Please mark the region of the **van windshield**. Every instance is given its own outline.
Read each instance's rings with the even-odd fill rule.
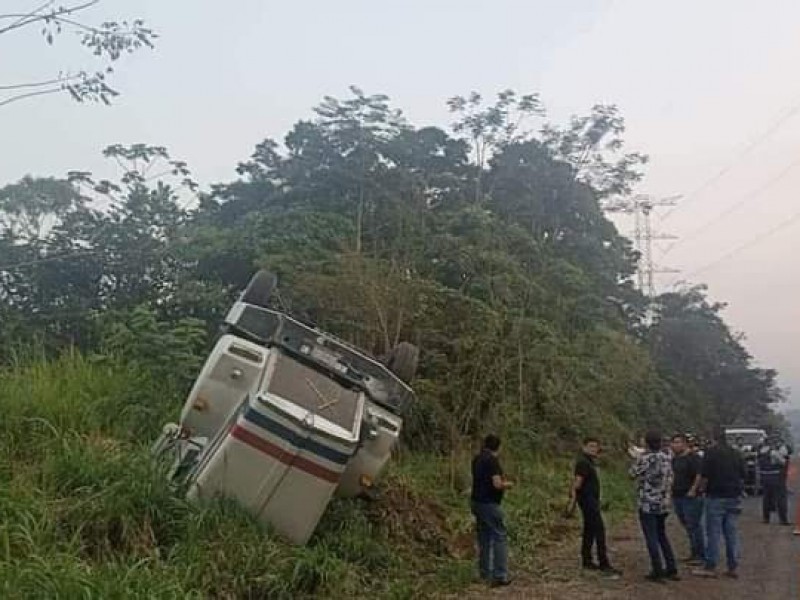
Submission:
[[[763,440],[764,437],[762,433],[753,431],[754,432],[736,432],[727,433],[726,437],[729,445],[743,445],[752,446],[760,444]]]

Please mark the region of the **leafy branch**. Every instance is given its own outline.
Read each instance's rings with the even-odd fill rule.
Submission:
[[[48,45],[53,45],[57,36],[66,31],[71,31],[79,36],[79,43],[96,57],[114,63],[123,56],[144,48],[153,48],[157,34],[139,19],[131,21],[109,21],[93,25],[81,19],[82,13],[99,4],[101,0],[95,0],[67,6],[54,6],[54,0],[49,0],[30,12],[0,14],[0,36],[29,26],[41,25],[41,33]],[[62,73],[57,77],[34,82],[0,85],[0,107],[34,97],[66,92],[77,102],[100,102],[107,104],[119,93],[107,84],[106,77],[114,71],[109,64],[100,70],[84,70]]]

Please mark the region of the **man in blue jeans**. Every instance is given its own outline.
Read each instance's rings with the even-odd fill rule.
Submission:
[[[686,562],[693,566],[703,566],[705,562],[705,538],[702,526],[703,508],[704,502],[699,493],[701,478],[701,470],[702,460],[696,453],[691,450],[686,436],[682,434],[675,434],[671,442],[673,453],[672,465],[673,471],[672,497],[674,511],[689,538],[691,554]]]
[[[479,549],[479,569],[481,578],[493,587],[504,586],[510,583],[507,564],[508,555],[507,544],[507,536],[501,504],[504,492],[512,487],[512,483],[505,478],[498,459],[500,444],[500,438],[491,434],[486,436],[481,452],[474,457],[472,464],[472,475],[473,479],[471,499],[471,510],[476,519],[477,538]]]
[[[706,556],[704,568],[694,571],[695,575],[706,577],[717,577],[717,568],[720,558],[720,536],[724,537],[725,542],[727,567],[726,576],[734,579],[738,578],[738,543],[737,522],[741,509],[741,501],[745,471],[745,466],[740,454],[728,445],[723,430],[718,428],[714,435],[714,446],[706,452],[701,472],[702,478],[701,485],[706,491],[706,503],[705,512],[707,541]]]

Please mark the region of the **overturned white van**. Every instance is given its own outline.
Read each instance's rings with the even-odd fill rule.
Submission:
[[[276,284],[274,276],[264,271],[257,273],[225,319],[224,332],[215,345],[187,399],[178,424],[168,424],[152,450],[161,459],[170,461],[170,480],[192,499],[222,496],[234,499],[288,540],[302,545],[309,539],[334,494],[350,497],[370,494],[400,435],[404,415],[415,399],[409,384],[417,369],[418,349],[409,343],[398,343],[384,364],[336,338],[267,305]]]

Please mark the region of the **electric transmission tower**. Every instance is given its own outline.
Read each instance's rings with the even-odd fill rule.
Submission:
[[[604,209],[609,212],[617,212],[633,215],[634,223],[634,245],[639,255],[637,270],[637,281],[639,290],[648,297],[652,298],[656,296],[655,281],[655,275],[665,273],[677,273],[677,270],[658,266],[655,261],[652,243],[656,240],[675,240],[676,236],[653,231],[651,216],[654,210],[661,207],[674,206],[681,196],[675,196],[659,199],[649,195],[640,194],[629,198],[619,199],[609,202]]]

